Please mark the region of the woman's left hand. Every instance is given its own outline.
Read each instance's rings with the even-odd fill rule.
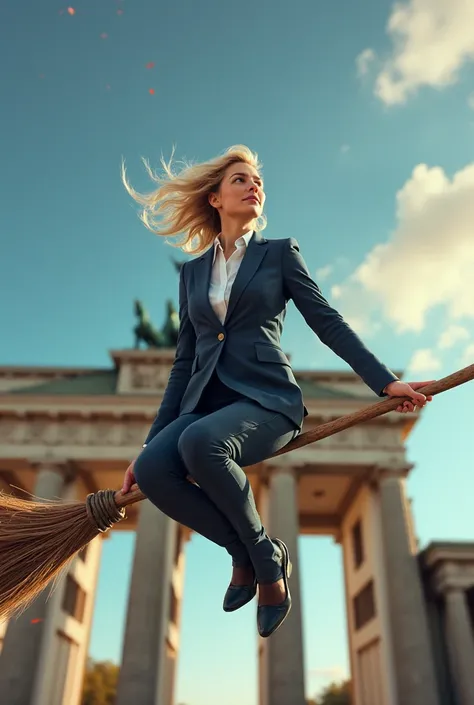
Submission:
[[[426,396],[422,393],[415,391],[431,383],[435,380],[431,380],[429,381],[404,383],[400,381],[395,381],[390,383],[385,387],[384,392],[391,397],[410,397],[411,401],[405,401],[396,408],[396,411],[402,413],[411,412],[418,408],[422,407],[433,398],[431,395]]]

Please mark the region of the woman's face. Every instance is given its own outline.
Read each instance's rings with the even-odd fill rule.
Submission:
[[[222,221],[222,214],[234,218],[240,218],[244,221],[255,219],[262,214],[265,197],[262,179],[255,168],[245,163],[236,163],[229,166],[225,172],[218,191],[210,195],[209,202],[219,211]]]

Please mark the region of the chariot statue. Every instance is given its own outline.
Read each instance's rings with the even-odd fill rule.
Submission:
[[[179,326],[179,316],[171,299],[167,299],[165,322],[161,329],[156,328],[151,321],[149,315],[141,301],[137,299],[134,302],[134,312],[139,321],[133,329],[135,338],[135,348],[139,349],[142,343],[149,348],[176,348]],[[177,271],[179,272],[183,263],[172,259],[173,263]]]

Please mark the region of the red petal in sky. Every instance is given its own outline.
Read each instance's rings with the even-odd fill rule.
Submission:
[[[146,68],[148,69],[152,69],[155,65],[154,62],[150,62],[146,64]]]
[[[100,38],[102,39],[106,39],[108,38],[108,34],[106,33],[101,33]]]
[[[76,11],[75,10],[73,7],[68,7],[68,12],[70,15],[74,15]]]
[[[152,87],[150,90],[149,88],[149,93],[152,95],[156,94],[155,93],[155,91]]]
[[[123,14],[123,10],[122,9],[118,9],[117,12],[118,15],[122,15]]]

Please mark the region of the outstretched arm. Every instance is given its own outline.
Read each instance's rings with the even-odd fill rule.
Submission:
[[[166,389],[163,396],[162,402],[148,434],[144,445],[148,444],[157,433],[178,417],[181,401],[185,392],[191,376],[191,369],[195,354],[196,335],[188,314],[188,303],[184,274],[185,264],[180,269],[179,292],[179,327],[175,358],[170,373]]]
[[[376,395],[383,396],[385,387],[398,378],[369,351],[358,336],[335,309],[331,307],[310,275],[308,268],[299,251],[299,245],[295,239],[291,238],[285,244],[283,251],[283,261],[284,283],[288,299],[292,299],[307,323],[324,344],[334,352],[350,366]]]

